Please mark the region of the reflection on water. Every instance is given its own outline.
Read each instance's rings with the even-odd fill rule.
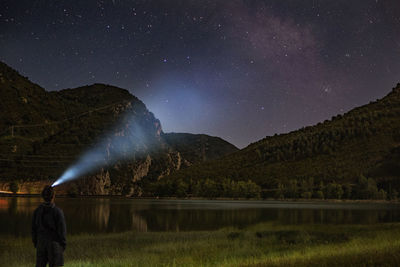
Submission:
[[[176,231],[211,230],[231,226],[240,228],[258,223],[267,222],[279,224],[369,224],[383,222],[400,222],[400,204],[332,203],[312,203],[265,201],[215,201],[193,200],[143,200],[104,198],[60,198],[56,200],[56,204],[63,209],[67,223],[68,234],[110,232],[119,232],[131,230],[143,232],[150,231]],[[30,235],[30,228],[33,210],[41,203],[41,198],[23,198],[0,198],[0,235],[26,236]]]

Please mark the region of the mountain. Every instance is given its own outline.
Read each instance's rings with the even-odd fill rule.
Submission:
[[[302,197],[306,198],[322,196],[334,198],[384,198],[390,196],[396,197],[400,189],[400,83],[388,95],[383,98],[352,110],[342,115],[337,115],[326,121],[285,134],[269,136],[239,151],[205,163],[199,163],[180,171],[174,173],[164,179],[158,189],[159,194],[179,194],[170,190],[172,184],[174,188],[178,188],[180,184],[186,185],[184,194],[195,195],[204,195],[204,187],[214,186],[219,193],[215,195],[232,195],[232,192],[224,194],[224,186],[230,182],[246,181],[251,180],[261,188],[263,197],[289,197],[293,198]]]
[[[0,144],[0,189],[7,189],[9,182],[19,182],[21,191],[29,192],[37,192],[43,184],[47,184],[57,178],[83,154],[97,145],[103,155],[104,167],[74,182],[60,187],[60,191],[82,194],[111,194],[140,195],[147,183],[154,182],[175,171],[203,161],[215,158],[238,150],[237,148],[222,139],[205,135],[170,133],[163,133],[161,124],[139,99],[123,89],[103,84],[95,84],[72,89],[49,92],[33,83],[5,64],[0,62]],[[114,161],[120,143],[130,146],[130,151],[125,152],[127,159]]]
[[[75,182],[60,186],[59,190],[65,193],[82,194],[113,194],[159,196],[250,197],[301,198],[397,198],[400,186],[400,83],[385,97],[320,123],[285,134],[269,136],[240,150],[218,137],[181,133],[163,133],[160,123],[141,101],[126,90],[105,84],[97,84],[53,92],[48,92],[19,74],[4,63],[0,63],[0,172],[0,190],[8,190],[10,182],[19,184],[22,192],[38,192],[43,185],[54,181],[83,154],[98,145],[103,154],[104,167],[90,173]],[[123,152],[129,156],[127,160],[111,161],[117,155],[119,143],[130,144],[131,150]]]
[[[216,159],[228,154],[238,151],[238,149],[234,146],[228,142],[218,137],[212,137],[207,135],[201,134],[173,133],[167,133],[162,135],[162,136],[167,144],[174,149],[180,152],[183,157],[191,162],[198,162],[200,158],[202,162],[203,161]]]

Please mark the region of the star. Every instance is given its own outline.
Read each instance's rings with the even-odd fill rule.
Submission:
[[[215,1],[198,5],[191,1],[166,1],[161,5],[156,1],[95,1],[95,6],[89,1],[82,1],[78,6],[67,0],[59,0],[57,5],[26,5],[14,0],[2,0],[0,19],[6,27],[0,27],[0,58],[7,64],[14,67],[47,90],[75,87],[99,81],[127,89],[145,103],[161,122],[165,131],[184,131],[213,133],[223,138],[229,136],[234,145],[245,146],[263,136],[282,132],[283,120],[293,130],[305,125],[312,125],[344,110],[349,110],[367,99],[377,99],[385,93],[383,88],[390,88],[399,81],[398,73],[400,58],[399,0],[380,1],[377,7],[374,1],[349,1],[345,4],[334,0],[326,0],[326,5],[321,5],[320,1],[273,1],[253,0],[250,4],[245,1]],[[206,111],[213,115],[197,121],[190,119]],[[245,122],[256,130],[237,133],[235,129],[245,128]],[[300,118],[306,106],[309,112]],[[235,118],[232,122],[221,118]],[[270,116],[264,116],[267,109]]]

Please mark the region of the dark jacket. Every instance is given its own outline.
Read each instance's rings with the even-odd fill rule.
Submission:
[[[54,241],[58,242],[65,250],[66,244],[66,226],[63,211],[54,205],[54,203],[47,203],[43,203],[34,211],[32,223],[32,240],[36,248],[39,239],[43,240]]]

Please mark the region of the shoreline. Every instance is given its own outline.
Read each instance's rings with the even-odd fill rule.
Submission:
[[[230,198],[213,198],[191,197],[182,198],[174,197],[130,197],[118,195],[81,195],[75,196],[61,195],[57,195],[57,198],[76,198],[74,199],[84,198],[82,199],[89,198],[98,199],[102,198],[121,199],[144,200],[193,200],[216,201],[229,201],[252,202],[280,202],[303,203],[340,203],[342,204],[347,203],[380,204],[400,204],[400,200],[384,200],[362,199],[300,199],[278,199],[270,198],[264,199]],[[30,198],[41,197],[40,194],[10,193],[6,193],[0,192],[0,197],[13,197]]]

